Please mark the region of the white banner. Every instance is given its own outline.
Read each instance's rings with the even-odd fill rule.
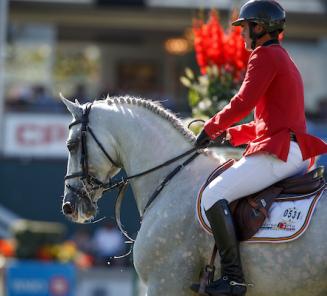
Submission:
[[[68,154],[66,147],[66,142],[68,135],[68,126],[72,119],[70,115],[41,114],[5,113],[4,132],[4,155],[11,157],[25,157],[48,158],[65,158]]]

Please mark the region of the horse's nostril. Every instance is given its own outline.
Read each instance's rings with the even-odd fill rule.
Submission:
[[[74,210],[73,212],[73,208],[70,202],[66,202],[63,206],[63,212],[65,215],[69,215],[73,214]]]

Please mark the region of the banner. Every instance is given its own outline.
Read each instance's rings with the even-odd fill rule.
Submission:
[[[5,271],[5,279],[6,295],[11,296],[70,296],[77,295],[73,292],[75,291],[76,275],[75,267],[71,264],[62,264],[49,262],[29,261],[10,261]]]
[[[5,114],[4,127],[4,139],[3,152],[6,157],[24,157],[47,158],[66,158],[68,154],[66,146],[66,142],[68,135],[68,126],[72,119],[71,115],[59,114],[40,114],[9,113]]]

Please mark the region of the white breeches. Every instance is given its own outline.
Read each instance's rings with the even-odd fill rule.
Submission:
[[[207,210],[219,200],[226,199],[229,203],[242,197],[255,193],[283,179],[303,172],[308,168],[309,160],[303,161],[300,149],[296,142],[291,141],[287,163],[270,154],[266,153],[259,153],[244,157],[243,157],[209,184],[203,192],[202,196],[202,200],[205,210]]]

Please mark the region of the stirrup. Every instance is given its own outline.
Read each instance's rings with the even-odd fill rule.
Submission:
[[[214,265],[209,264],[204,267],[202,275],[198,284],[193,284],[190,286],[191,290],[198,294],[198,295],[205,296],[209,296],[206,292],[206,287],[212,283],[214,279],[215,267]]]
[[[207,285],[211,284],[214,280],[215,266],[213,265],[206,265],[204,269],[203,274],[200,281],[200,284],[198,292],[199,295],[209,295],[205,292]]]

